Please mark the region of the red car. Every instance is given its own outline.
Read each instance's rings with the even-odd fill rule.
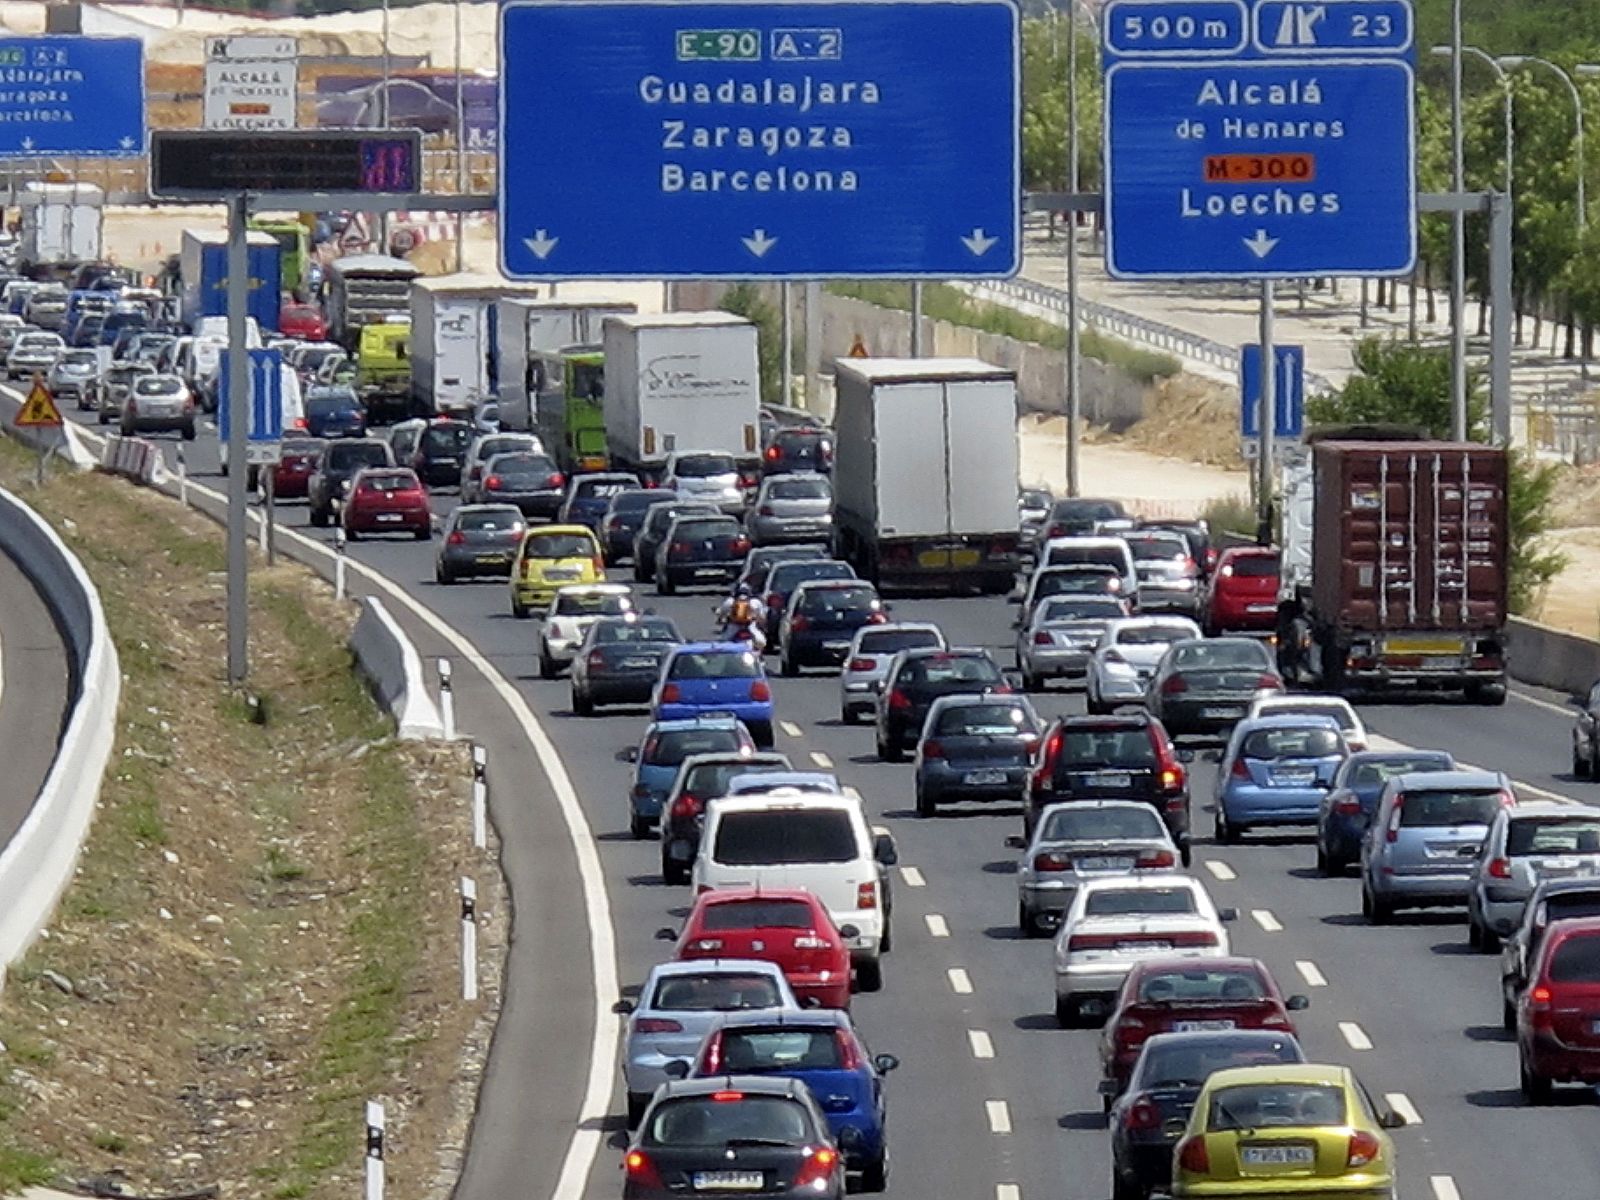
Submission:
[[[342,508],[341,523],[348,538],[355,541],[362,533],[410,533],[419,541],[432,537],[431,512],[427,493],[415,472],[407,468],[364,468],[355,475]]]
[[[1203,625],[1208,636],[1219,636],[1225,632],[1243,632],[1272,631],[1276,630],[1279,581],[1279,550],[1269,547],[1234,547],[1225,551],[1219,559],[1210,580],[1204,611]]]
[[[322,448],[322,441],[286,438],[282,444],[281,456],[272,473],[273,494],[275,499],[287,499],[304,498],[308,496],[308,483]]]
[[[1103,1076],[1115,1086],[1102,1086],[1106,1110],[1125,1087],[1145,1041],[1156,1033],[1259,1029],[1297,1034],[1288,1012],[1306,1009],[1310,1001],[1298,994],[1285,999],[1269,970],[1257,959],[1239,957],[1211,959],[1153,958],[1136,963],[1127,975],[1114,1010],[1103,1029],[1100,1046]]]
[[[1555,1082],[1600,1084],[1600,917],[1563,919],[1550,925],[1533,969],[1518,1000],[1516,1027],[1522,1092],[1532,1104],[1549,1103]]]
[[[676,959],[721,958],[746,958],[773,962],[783,971],[795,995],[804,1003],[810,998],[824,1007],[847,1009],[850,1003],[851,959],[842,934],[821,902],[810,891],[798,890],[711,890],[700,894],[681,935],[677,936]],[[663,930],[657,935],[668,939],[674,936],[670,930]]]
[[[280,308],[279,328],[282,335],[304,341],[319,342],[325,340],[327,335],[327,323],[321,311],[315,304],[299,303],[287,303]]]

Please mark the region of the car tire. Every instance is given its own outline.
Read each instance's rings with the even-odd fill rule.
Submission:
[[[1036,916],[1025,904],[1019,900],[1017,921],[1019,930],[1025,939],[1035,939],[1041,937],[1043,933]]]
[[[659,596],[666,597],[674,596],[676,590],[675,586],[670,579],[665,573],[661,573],[655,582],[656,591]]]
[[[425,527],[419,529],[414,532],[414,540],[419,541],[430,541],[432,536],[430,528]]]
[[[787,653],[782,653],[780,659],[780,674],[787,678],[793,678],[799,675],[799,667]]]
[[[1319,840],[1316,848],[1315,867],[1318,874],[1323,877],[1330,877],[1335,873],[1332,862],[1325,849]]]
[[[1575,778],[1580,780],[1590,778],[1592,774],[1591,765],[1587,758],[1581,755],[1575,746],[1572,752],[1572,773]]]
[[[573,712],[577,715],[583,717],[592,717],[595,712],[595,706],[592,700],[586,692],[580,692],[574,688],[571,701]]]
[[[664,840],[662,854],[662,875],[663,883],[669,886],[679,886],[689,883],[690,873],[688,867],[669,857]]]
[[[840,720],[843,725],[854,725],[859,724],[860,720],[859,714],[854,710],[846,706],[842,706],[840,712]]]
[[[923,788],[917,787],[915,794],[915,810],[918,817],[924,819],[937,817],[937,802]]]
[[[455,577],[452,573],[442,566],[436,566],[436,574],[435,572],[436,583],[446,586],[452,585],[456,582]]]
[[[645,583],[649,582],[649,577],[645,572],[641,563],[636,559],[633,565],[633,578],[636,583]]]
[[[1470,948],[1476,951],[1482,951],[1482,930],[1469,907],[1467,940]]]
[[[1182,866],[1187,869],[1192,865],[1193,853],[1191,843],[1186,840],[1179,846],[1180,861]]]
[[[361,536],[360,532],[348,526],[345,530],[346,540],[352,543],[359,541]]]
[[[1387,900],[1383,900],[1364,891],[1363,903],[1369,922],[1375,925],[1384,925],[1390,923],[1394,915],[1395,910],[1393,904]]]
[[[1515,1032],[1517,1024],[1517,1012],[1515,1006],[1502,995],[1502,1026],[1508,1032]]]
[[[1079,1006],[1075,1000],[1058,996],[1055,1001],[1054,1010],[1054,1016],[1058,1026],[1064,1029],[1072,1029],[1078,1027],[1081,1020]]]
[[[1241,830],[1228,821],[1225,815],[1219,807],[1214,824],[1214,835],[1217,842],[1224,845],[1237,845],[1240,839]]]
[[[97,423],[102,426],[106,425],[110,423],[110,415],[103,409],[97,413]]]
[[[134,436],[135,431],[133,426],[126,422],[120,423],[120,436],[127,438]]]
[[[1479,925],[1479,951],[1486,954],[1499,954],[1501,947],[1501,937],[1486,926]]]
[[[520,620],[529,618],[530,612],[528,606],[514,599],[511,604],[511,611],[514,618]]]
[[[1539,1075],[1531,1070],[1525,1058],[1519,1053],[1519,1074],[1520,1090],[1529,1104],[1537,1106],[1548,1105],[1553,1100],[1553,1082],[1548,1078]]]
[[[626,1121],[629,1129],[636,1128],[639,1124],[651,1098],[650,1093],[636,1092],[629,1091],[626,1097]]]
[[[196,438],[196,427],[192,422],[182,427],[181,436],[184,441],[194,441]]]
[[[539,657],[539,673],[541,679],[550,680],[558,678],[560,671],[559,665],[542,650]]]
[[[774,731],[772,721],[767,721],[746,722],[746,726],[759,749],[764,750],[771,750],[774,745]]]
[[[630,813],[629,833],[634,840],[645,840],[649,837],[651,830],[650,821],[637,813]]]
[[[318,528],[324,528],[328,526],[329,522],[329,514],[324,510],[314,507],[309,510],[309,520],[311,525]]]
[[[1022,688],[1025,693],[1037,693],[1043,691],[1042,682],[1031,671],[1019,666],[1021,677]]]
[[[1113,1169],[1111,1184],[1111,1200],[1147,1200],[1148,1195],[1144,1188],[1137,1184],[1126,1181],[1120,1173]]]
[[[879,739],[876,745],[877,756],[881,761],[895,763],[903,761],[905,756],[903,749],[895,744],[891,744]]]
[[[863,960],[855,966],[856,991],[863,993],[874,993],[882,990],[883,984],[883,971],[881,959],[876,958],[868,960]]]
[[[886,1190],[889,1177],[889,1156],[886,1148],[878,1159],[866,1164],[862,1171],[859,1190],[866,1193],[880,1193]]]

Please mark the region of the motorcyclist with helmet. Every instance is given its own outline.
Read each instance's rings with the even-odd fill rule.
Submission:
[[[748,584],[740,584],[733,595],[719,604],[716,614],[721,627],[719,637],[725,641],[751,641],[758,651],[764,651],[766,642],[764,630],[765,622],[765,607],[760,598],[756,596]]]

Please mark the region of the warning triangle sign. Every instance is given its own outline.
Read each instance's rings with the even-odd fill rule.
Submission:
[[[40,376],[36,375],[30,392],[13,421],[14,426],[21,428],[28,427],[59,427],[63,425],[62,415]]]

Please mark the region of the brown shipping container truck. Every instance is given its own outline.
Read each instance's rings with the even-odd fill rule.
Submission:
[[[1471,443],[1346,441],[1329,440],[1313,445],[1314,494],[1312,575],[1309,593],[1286,599],[1287,635],[1279,641],[1300,677],[1310,676],[1331,690],[1459,688],[1483,703],[1503,703],[1505,692],[1504,627],[1507,615],[1508,459],[1504,449]]]

